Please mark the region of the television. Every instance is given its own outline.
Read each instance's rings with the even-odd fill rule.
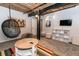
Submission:
[[[68,20],[60,20],[60,26],[71,26],[72,24],[72,20],[70,19],[66,19]]]

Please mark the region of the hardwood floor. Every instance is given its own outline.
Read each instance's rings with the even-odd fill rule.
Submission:
[[[64,56],[79,56],[79,46],[77,45],[70,44],[68,43],[62,42],[55,40],[43,38],[42,37],[40,41],[39,39],[39,43],[44,45],[46,47],[53,50],[57,55]],[[7,49],[13,47],[16,41],[17,40],[11,40],[13,41],[3,42],[5,43],[0,43],[0,50]]]
[[[56,40],[48,39],[44,38],[40,38],[42,39],[39,41],[39,43],[44,45],[46,47],[54,50],[55,53],[62,56],[79,56],[79,46],[67,43],[58,41]]]

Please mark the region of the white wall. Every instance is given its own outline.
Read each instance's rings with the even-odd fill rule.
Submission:
[[[31,18],[32,28],[31,26],[32,29],[31,30],[33,35],[37,35],[37,20],[33,15]]]
[[[21,12],[13,10],[11,10],[11,14],[12,18],[20,19],[24,19],[26,22],[25,21],[26,25],[26,26],[19,29],[21,29],[21,33],[20,34],[17,38],[20,38],[23,33],[31,33],[31,20],[28,16],[27,14],[24,14]],[[8,10],[9,12],[8,8],[2,7],[0,5],[0,42],[6,42],[4,41],[14,40],[16,38],[10,39],[12,38],[8,38],[3,34],[1,26],[3,21],[7,19],[8,19],[9,15],[9,14]]]
[[[72,40],[72,43],[75,44],[79,45],[79,6],[78,6],[68,9],[60,11],[54,13],[48,14],[44,16],[42,16],[43,21],[44,19],[43,24],[44,22],[43,27],[43,32],[44,30],[47,34],[47,32],[51,32],[52,34],[52,30],[55,29],[66,29],[70,30],[70,36]],[[60,21],[61,20],[65,20],[66,19],[72,19],[72,26],[61,26],[59,25]],[[49,20],[51,20],[52,24],[53,25],[49,28],[50,29],[46,28],[45,24],[45,20],[47,16],[49,16]]]

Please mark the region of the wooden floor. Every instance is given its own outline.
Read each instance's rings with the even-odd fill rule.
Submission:
[[[42,38],[41,39],[39,42],[39,43],[44,45],[46,47],[50,49],[53,49],[56,54],[63,56],[79,56],[79,46],[75,45],[62,42],[50,39]],[[7,49],[13,47],[16,41],[17,40],[11,40],[13,41],[3,42],[5,43],[0,43],[0,50]]]
[[[18,40],[11,40],[6,42],[0,43],[0,51],[8,49],[14,47],[16,41],[21,39],[16,39]]]
[[[44,45],[46,47],[54,50],[55,53],[62,56],[79,56],[79,46],[67,43],[58,41],[56,40],[48,39],[44,38],[40,38],[42,39],[39,41],[39,43]]]

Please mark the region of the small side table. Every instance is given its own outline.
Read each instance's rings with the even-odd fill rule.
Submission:
[[[38,42],[38,40],[34,38],[25,38],[21,40],[18,40],[15,44],[15,50],[16,54],[15,52],[16,56],[33,56],[37,55],[37,51],[36,53],[37,49],[36,46]]]

